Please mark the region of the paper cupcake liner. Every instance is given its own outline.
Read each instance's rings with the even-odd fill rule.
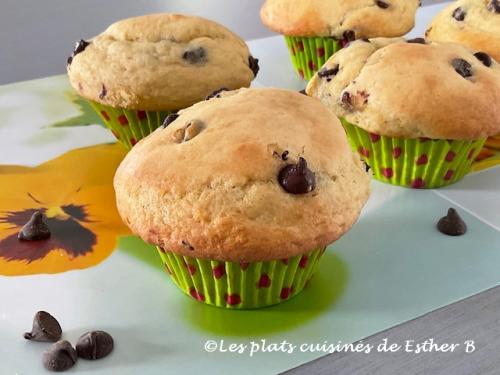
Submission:
[[[351,145],[354,150],[358,152],[368,165],[372,168],[374,176],[377,180],[395,185],[414,188],[436,188],[451,184],[459,180],[469,172],[472,163],[481,150],[486,139],[468,141],[458,140],[444,140],[423,138],[417,139],[393,138],[370,133],[348,122],[344,119],[341,119]]]
[[[287,300],[301,292],[315,271],[319,260],[325,249],[317,249],[306,254],[280,260],[262,262],[246,263],[213,261],[183,256],[157,248],[166,270],[175,284],[186,294],[198,301],[211,305],[233,309],[253,309],[277,304]]]
[[[333,54],[342,48],[340,41],[332,37],[295,37],[285,36],[286,41],[294,67],[298,74],[304,79],[308,80],[312,78],[314,74],[318,71]]]
[[[116,108],[91,101],[88,101],[102,119],[105,126],[110,130],[120,143],[124,145],[127,149],[131,149],[137,142],[148,135],[160,126],[161,126],[165,117],[173,111],[150,111],[132,110]]]

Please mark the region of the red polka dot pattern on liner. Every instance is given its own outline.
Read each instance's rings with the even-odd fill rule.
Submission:
[[[411,183],[411,187],[417,189],[419,189],[425,187],[425,181],[421,178],[415,178]]]
[[[248,269],[248,268],[250,264],[251,263],[245,262],[240,262],[239,264],[241,269],[244,270]]]
[[[308,257],[307,255],[303,255],[300,260],[299,263],[299,267],[301,268],[305,268],[307,265],[308,261]]]
[[[422,154],[416,161],[416,164],[419,165],[424,165],[428,163],[428,156],[426,154]]]
[[[358,149],[358,153],[367,158],[371,155],[370,154],[369,150],[361,146],[359,146]]]
[[[389,179],[393,177],[394,173],[392,168],[388,167],[390,168],[383,168],[382,167],[381,172],[384,177]]]
[[[375,143],[379,141],[380,139],[380,135],[373,133],[369,133],[370,138],[373,143]]]
[[[110,118],[106,111],[101,111],[101,113],[100,111],[101,115],[105,120],[105,121],[109,121],[110,119]]]
[[[271,280],[267,274],[262,274],[258,282],[257,283],[257,288],[266,288],[270,287],[271,283]]]
[[[281,262],[286,265],[290,264],[289,263],[289,259],[282,259]]]
[[[300,41],[298,42],[296,48],[297,46],[298,51],[303,52],[304,50],[304,45],[302,41]]]
[[[196,267],[194,265],[188,264],[186,266],[188,271],[190,275],[194,275],[196,272]]]
[[[402,152],[402,151],[401,147],[396,147],[392,150],[392,154],[395,159],[397,159],[401,156]]]
[[[319,47],[317,50],[317,56],[320,57],[320,58],[325,56],[325,51],[324,47]]]
[[[224,263],[220,263],[219,265],[213,268],[213,274],[216,279],[218,279],[222,278],[225,274],[225,268]]]
[[[120,115],[118,118],[118,122],[123,126],[128,125],[128,120],[126,116],[124,115]]]
[[[453,170],[449,170],[445,173],[444,180],[448,181],[451,180],[454,174],[454,171]]]
[[[137,118],[141,121],[147,118],[146,112],[144,111],[137,111]]]
[[[280,298],[283,299],[288,299],[292,293],[293,291],[293,287],[283,287],[280,293]]]
[[[445,159],[446,161],[451,162],[453,161],[456,155],[455,152],[451,151],[449,151],[446,156]]]
[[[240,304],[242,302],[239,294],[225,294],[224,298],[225,298],[227,304],[232,306]]]
[[[134,146],[137,142],[138,141],[134,138],[132,138],[129,140],[131,145]]]
[[[195,299],[201,302],[203,302],[205,301],[205,297],[202,293],[197,291],[194,287],[191,287],[189,291],[190,295]]]
[[[314,62],[311,60],[308,61],[308,66],[310,70],[316,70],[316,66]]]

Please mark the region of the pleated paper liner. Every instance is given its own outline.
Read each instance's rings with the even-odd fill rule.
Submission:
[[[124,145],[127,149],[131,149],[137,142],[148,135],[160,126],[161,126],[165,117],[173,111],[151,111],[131,110],[107,106],[90,100],[89,102],[102,119],[105,125],[114,135],[120,143]]]
[[[179,255],[157,248],[163,263],[172,280],[182,291],[196,300],[210,305],[233,309],[253,309],[277,304],[287,300],[301,292],[315,271],[320,258],[324,252],[324,248],[314,250],[306,254],[280,260],[249,263],[223,262],[206,260]]]
[[[304,79],[308,80],[312,78],[314,74],[318,71],[333,54],[342,48],[341,43],[342,42],[332,37],[294,37],[284,36],[289,50],[293,65],[298,74]]]
[[[448,185],[458,181],[468,173],[474,160],[481,150],[486,139],[468,141],[458,140],[437,140],[424,138],[416,139],[395,138],[382,136],[368,132],[348,122],[344,119],[341,119],[351,145],[354,150],[358,152],[368,165],[372,168],[374,177],[378,180],[395,185],[414,188],[436,188]]]

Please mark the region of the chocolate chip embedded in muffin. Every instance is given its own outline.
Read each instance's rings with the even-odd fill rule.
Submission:
[[[457,73],[461,75],[462,77],[467,78],[472,76],[473,75],[472,71],[472,67],[471,64],[466,61],[465,60],[460,58],[455,58],[457,59],[453,59],[451,63]]]
[[[221,98],[220,93],[224,91],[229,91],[229,89],[223,87],[217,90],[216,90],[210,94],[205,98],[205,100],[209,100],[213,98]]]
[[[351,42],[355,40],[355,31],[353,30],[345,30],[343,34],[343,38],[345,42]]]
[[[490,0],[489,4],[487,5],[487,9],[492,12],[496,13],[500,13],[500,1],[498,0]]]
[[[179,117],[179,114],[177,113],[172,113],[168,115],[163,122],[162,127],[165,128],[173,122]]]
[[[327,82],[329,82],[331,81],[333,77],[337,75],[339,71],[339,66],[338,64],[333,67],[334,68],[328,69],[323,69],[318,72],[318,76],[322,78],[326,78]]]
[[[71,64],[74,57],[78,54],[84,51],[86,48],[90,43],[82,39],[78,41],[77,41],[75,45],[74,49],[71,56],[67,58],[67,64],[69,65]]]
[[[254,75],[254,77],[256,77],[260,69],[259,64],[259,59],[255,58],[251,55],[249,55],[248,62],[249,62],[249,66],[252,71]]]
[[[191,251],[194,251],[195,249],[188,241],[184,240],[181,241],[181,242],[184,247]]]
[[[206,50],[202,47],[198,47],[193,49],[188,50],[183,53],[182,58],[191,64],[199,64],[204,63],[207,61],[207,57]]]
[[[33,323],[31,332],[26,332],[23,337],[28,340],[46,342],[56,342],[61,338],[62,334],[62,330],[60,325],[56,318],[47,312],[43,311],[38,311],[35,315],[33,319]]]
[[[107,90],[104,84],[102,84],[101,93],[100,91],[99,97],[100,99],[104,99],[105,98],[107,94]]]
[[[438,230],[442,233],[451,236],[459,236],[465,234],[467,230],[467,227],[465,223],[458,213],[454,208],[449,208],[447,215],[443,217],[438,221],[437,226]]]
[[[281,154],[281,158],[283,161],[287,161],[288,159],[289,152],[290,151],[286,150]]]
[[[81,358],[89,360],[95,360],[100,359],[105,357],[111,353],[114,347],[114,341],[112,337],[109,333],[102,331],[92,331],[86,333],[79,338],[76,345],[76,349],[77,355]]]
[[[32,215],[30,219],[22,228],[18,235],[18,239],[22,241],[35,241],[44,240],[49,238],[51,234],[50,230],[48,226],[44,221],[44,215],[41,211],[37,211]]]
[[[278,181],[285,191],[292,194],[306,194],[314,190],[316,185],[315,176],[313,172],[308,168],[306,160],[304,158],[300,157],[297,164],[288,164],[280,170],[278,177]]]
[[[389,8],[390,4],[386,2],[381,0],[377,0],[376,3],[377,6],[383,9],[385,9]]]
[[[492,63],[492,61],[491,57],[487,54],[483,52],[478,52],[473,55],[487,67],[491,67]]]
[[[59,372],[65,371],[69,369],[74,366],[77,361],[77,355],[76,351],[69,342],[64,340],[65,341],[60,341],[52,345],[43,355],[43,364],[46,369],[50,371]]]
[[[348,110],[352,110],[353,109],[352,98],[352,94],[346,91],[341,96],[341,103],[344,108]]]
[[[407,43],[414,44],[426,44],[426,42],[424,38],[418,37],[416,38],[415,38],[407,40]]]
[[[466,13],[463,9],[464,8],[458,7],[453,11],[452,16],[455,20],[459,21],[463,21],[465,19]]]

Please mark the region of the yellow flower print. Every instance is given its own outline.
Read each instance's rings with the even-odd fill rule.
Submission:
[[[86,268],[97,264],[109,256],[116,246],[118,236],[130,233],[117,213],[112,182],[115,170],[125,154],[122,146],[115,144],[89,147],[70,151],[57,158],[33,168],[21,166],[0,166],[0,275],[22,275],[44,273],[57,273],[69,270]],[[21,228],[36,210],[42,211],[51,232],[50,238],[39,241],[19,241],[17,235]]]

